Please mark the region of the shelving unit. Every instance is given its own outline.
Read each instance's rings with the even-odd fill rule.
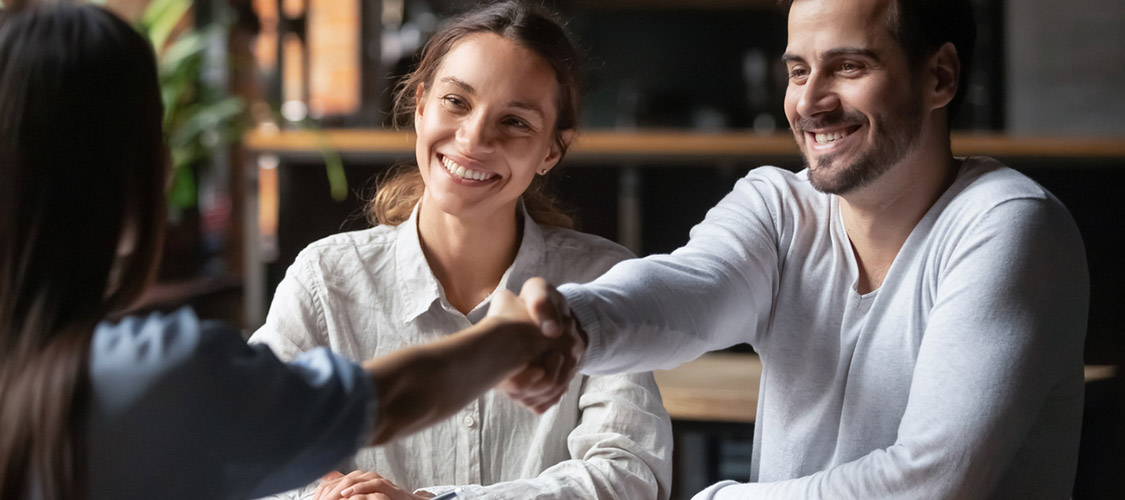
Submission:
[[[616,232],[618,241],[639,254],[641,249],[644,199],[640,186],[644,175],[655,175],[664,167],[738,170],[731,167],[748,168],[764,164],[775,164],[789,168],[800,168],[800,156],[792,138],[787,132],[762,135],[749,132],[700,133],[679,131],[644,131],[626,132],[594,130],[582,133],[564,161],[569,167],[595,166],[612,169],[616,176]],[[263,264],[272,259],[262,246],[275,244],[279,206],[286,201],[279,199],[276,171],[294,165],[318,165],[324,147],[334,148],[349,164],[389,164],[414,162],[414,139],[412,133],[379,129],[335,129],[320,131],[252,131],[244,136],[243,145],[253,156],[245,171],[249,177],[244,214],[246,270],[244,284],[246,296],[246,320],[251,329],[264,318],[267,292]],[[951,138],[955,156],[990,155],[1009,161],[1033,161],[1066,164],[1074,158],[1107,162],[1125,158],[1125,137],[1046,137],[1012,136],[994,133],[957,133]]]

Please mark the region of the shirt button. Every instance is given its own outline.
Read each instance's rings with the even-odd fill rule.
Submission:
[[[463,420],[464,425],[468,428],[473,428],[476,424],[476,420],[470,415],[466,415]]]

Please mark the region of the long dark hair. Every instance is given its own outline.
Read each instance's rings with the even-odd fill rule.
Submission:
[[[58,4],[46,6],[13,5],[0,11],[0,402],[0,497],[18,499],[37,495],[44,499],[81,498],[85,493],[83,431],[88,395],[87,361],[93,328],[102,319],[134,301],[153,276],[165,217],[163,191],[167,155],[161,132],[162,109],[153,50],[146,40],[124,22],[100,7]],[[133,250],[128,256],[117,257],[121,241],[133,241]]]
[[[578,54],[557,16],[541,7],[515,0],[507,0],[479,6],[444,25],[425,45],[419,65],[398,84],[395,92],[393,114],[396,127],[410,125],[417,105],[415,93],[419,85],[430,90],[437,70],[444,57],[455,44],[469,35],[479,33],[493,33],[517,43],[537,54],[553,68],[558,83],[557,102],[557,117],[553,131],[561,162],[569,146],[562,136],[565,130],[577,130],[581,107],[580,67]],[[370,223],[396,225],[407,219],[423,192],[422,179],[416,168],[400,168],[379,182],[378,192],[367,208]],[[544,179],[537,175],[523,196],[524,204],[530,216],[541,224],[571,228],[574,222],[544,190]]]

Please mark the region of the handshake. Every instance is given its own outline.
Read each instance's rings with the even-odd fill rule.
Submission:
[[[378,398],[378,408],[372,444],[379,444],[420,430],[452,414],[489,389],[498,387],[514,400],[541,414],[558,402],[567,390],[585,353],[587,338],[571,313],[564,297],[542,278],[532,278],[525,283],[518,297],[505,290],[494,296],[486,317],[477,324],[433,343],[406,348],[365,362],[362,367],[372,376]]]
[[[504,290],[494,298],[486,317],[530,325],[537,328],[539,335],[526,340],[541,347],[541,352],[517,373],[506,378],[499,386],[509,397],[538,413],[542,413],[559,401],[575,374],[585,352],[588,340],[584,331],[572,315],[565,298],[551,285],[542,278],[531,278],[524,284],[518,297]]]

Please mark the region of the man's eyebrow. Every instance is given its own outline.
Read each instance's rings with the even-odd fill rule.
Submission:
[[[821,55],[821,59],[831,59],[844,56],[855,56],[867,58],[879,61],[880,59],[879,54],[873,50],[869,49],[849,47],[843,47],[828,50]],[[784,53],[781,58],[782,62],[787,63],[799,63],[806,62],[804,58],[796,54]]]
[[[862,48],[844,47],[842,48],[830,49],[823,54],[823,59],[829,59],[844,56],[856,56],[871,59],[878,61],[880,60],[879,54],[873,50]]]
[[[466,82],[451,76],[440,78],[440,82],[448,83],[456,86],[460,88],[464,91],[470,94],[475,94],[475,89],[470,85]]]

